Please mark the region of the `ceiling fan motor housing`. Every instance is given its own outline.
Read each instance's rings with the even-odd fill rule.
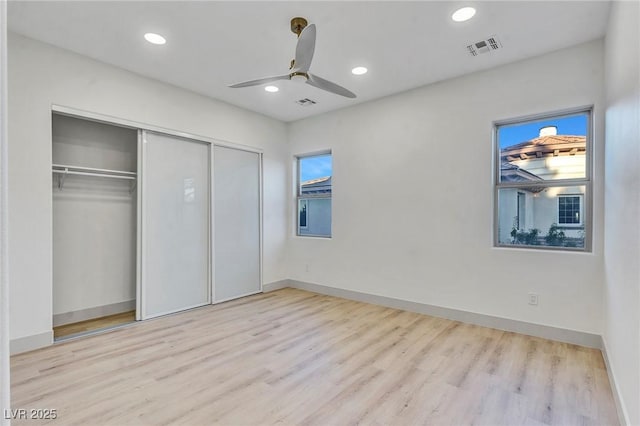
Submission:
[[[304,28],[308,25],[308,23],[306,19],[301,17],[293,17],[291,21],[291,31],[297,35],[298,36],[300,36],[300,34]]]

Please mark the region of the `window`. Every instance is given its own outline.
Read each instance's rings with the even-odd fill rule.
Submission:
[[[309,200],[303,199],[298,202],[300,203],[299,210],[299,227],[302,229],[306,229],[308,228],[307,223],[307,201]]]
[[[591,109],[582,109],[563,113],[542,115],[533,118],[509,120],[495,124],[496,169],[495,176],[495,245],[507,246],[588,250],[590,242],[590,229],[584,213],[590,211],[589,206],[584,203],[590,200],[591,180]]]
[[[582,225],[581,218],[582,217],[581,210],[581,195],[574,195],[570,196],[558,196],[558,224],[563,225]]]
[[[297,236],[331,237],[332,183],[332,158],[331,153],[325,153],[297,157]]]
[[[516,229],[520,230],[525,228],[526,220],[526,193],[518,191],[517,194],[517,214],[515,220],[515,225]]]

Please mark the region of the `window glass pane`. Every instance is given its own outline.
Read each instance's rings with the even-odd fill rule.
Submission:
[[[562,179],[581,179],[586,177],[586,139],[588,127],[588,113],[577,115],[499,126],[498,131],[498,140],[500,151],[500,182],[542,181]]]
[[[332,154],[324,154],[302,157],[298,157],[298,167],[299,173],[298,180],[297,235],[331,237],[331,207],[332,185]]]
[[[584,201],[585,186],[552,186],[550,187],[514,188],[501,188],[498,192],[498,239],[500,245],[546,246],[578,248],[585,248]]]
[[[298,235],[331,237],[331,198],[304,198],[299,200],[298,207],[299,224],[298,229]]]
[[[299,195],[312,194],[318,195],[321,194],[331,194],[332,160],[331,154],[322,155],[299,158],[299,169],[300,173],[299,180]]]

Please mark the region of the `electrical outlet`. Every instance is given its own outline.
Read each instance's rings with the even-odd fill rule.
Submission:
[[[305,272],[309,272],[310,271],[309,264],[305,264]]]
[[[539,297],[537,293],[528,293],[528,304],[531,305],[538,305],[539,299]]]

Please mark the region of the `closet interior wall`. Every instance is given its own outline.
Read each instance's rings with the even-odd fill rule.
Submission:
[[[59,174],[52,173],[53,214],[53,325],[57,326],[118,313],[134,310],[136,305],[136,219],[137,201],[135,179],[119,179],[82,175],[64,175],[63,186],[59,188]],[[133,172],[137,170],[137,130],[125,128],[54,114],[52,118],[52,165],[62,165]]]

